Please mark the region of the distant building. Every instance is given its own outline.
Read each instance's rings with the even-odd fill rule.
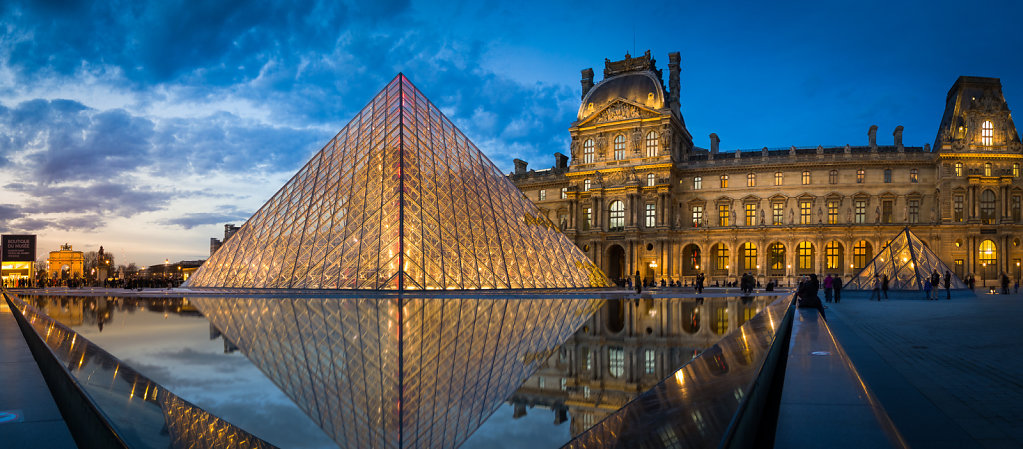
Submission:
[[[569,126],[571,162],[566,168],[559,154],[554,169],[527,171],[525,161],[518,161],[510,179],[612,279],[639,274],[647,278],[690,281],[702,271],[712,283],[753,273],[763,284],[768,278],[789,281],[802,274],[825,273],[852,276],[907,225],[958,275],[994,278],[1002,273],[1020,278],[1023,184],[1020,177],[1023,149],[998,78],[960,77],[949,90],[933,148],[905,146],[902,141],[903,126],[895,127],[890,145],[878,144],[876,125],[867,130],[868,145],[719,151],[720,138],[710,133],[710,149],[695,147],[680,108],[680,55],[669,54],[669,82],[666,88],[661,73],[648,51],[644,56],[605,62],[604,79],[594,85],[592,69],[582,70],[582,99],[576,121]]]
[[[59,251],[51,251],[47,260],[47,277],[51,279],[75,279],[84,277],[84,255],[82,251],[74,251],[71,244],[63,244]]]
[[[224,236],[222,240],[215,238],[210,238],[210,256],[212,256],[223,244],[227,242],[229,238],[235,234],[241,227],[233,224],[224,224]]]

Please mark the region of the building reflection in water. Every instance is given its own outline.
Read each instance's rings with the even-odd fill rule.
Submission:
[[[62,365],[101,411],[116,433],[128,447],[147,448],[273,448],[274,446],[180,398],[136,371],[63,324],[48,316],[40,310],[12,295],[12,302]],[[37,297],[32,302],[45,304],[48,309],[59,311],[61,316],[74,317],[88,314],[75,310],[90,310],[95,304],[98,316],[102,317],[103,304],[111,305],[107,298],[69,298],[66,304],[60,299]]]
[[[104,326],[114,321],[116,313],[133,313],[137,311],[147,311],[189,316],[203,316],[187,299],[181,297],[159,298],[101,296],[61,296],[39,295],[19,295],[22,300],[35,307],[44,314],[69,327],[85,325],[97,327],[102,332]]]
[[[648,298],[639,299],[611,299],[550,357],[534,375],[527,379],[508,401],[515,405],[515,417],[524,415],[528,407],[537,406],[554,410],[556,425],[571,418],[571,436],[578,435],[675,372],[680,367],[720,340],[722,336],[736,329],[762,310],[773,297],[739,298]]]

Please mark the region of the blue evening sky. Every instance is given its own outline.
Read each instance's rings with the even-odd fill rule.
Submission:
[[[66,241],[87,252],[102,245],[122,263],[134,261],[141,265],[207,257],[209,237],[221,235],[223,222],[242,223],[400,70],[506,172],[516,157],[530,161],[533,168],[550,167],[555,151],[567,152],[569,126],[578,107],[580,70],[592,66],[600,79],[604,60],[650,49],[666,73],[668,52],[682,52],[682,111],[697,146],[707,147],[711,131],[721,136],[723,150],[866,143],[869,125],[879,125],[879,143],[890,142],[892,129],[903,124],[906,145],[933,143],[947,90],[959,75],[1001,77],[1009,106],[1023,104],[1023,36],[1016,27],[1023,8],[1015,2],[582,2],[256,1],[249,2],[7,1],[0,3],[0,233],[38,233],[41,254]]]

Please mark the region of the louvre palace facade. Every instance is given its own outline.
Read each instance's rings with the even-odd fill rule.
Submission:
[[[645,278],[690,281],[701,271],[712,283],[752,272],[762,283],[771,278],[787,283],[800,275],[818,272],[851,276],[907,226],[959,276],[974,274],[978,282],[1004,274],[1018,279],[1023,250],[1020,246],[1023,148],[997,78],[961,77],[950,88],[933,147],[904,146],[901,125],[879,139],[877,125],[867,129],[866,145],[720,151],[718,136],[710,134],[711,149],[695,147],[680,110],[680,53],[669,53],[668,86],[649,51],[642,56],[605,62],[603,80],[595,83],[593,69],[582,70],[582,98],[576,121],[571,124],[570,158],[558,153],[551,169],[527,170],[526,162],[518,160],[510,179],[613,280],[639,271]]]

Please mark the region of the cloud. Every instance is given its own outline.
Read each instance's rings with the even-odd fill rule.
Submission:
[[[182,216],[166,220],[165,223],[169,225],[180,226],[186,229],[190,229],[194,227],[204,225],[243,221],[253,214],[250,212],[246,213],[233,208],[229,211],[188,213]]]

